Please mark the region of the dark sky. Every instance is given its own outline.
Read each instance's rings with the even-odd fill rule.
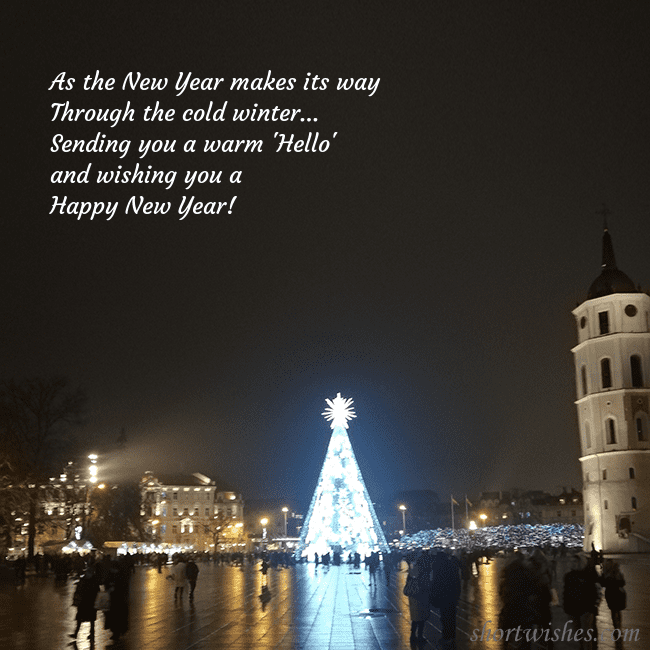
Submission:
[[[650,90],[650,12],[646,3],[480,2],[458,3],[161,3],[148,10],[51,3],[42,11],[21,8],[12,30],[5,130],[12,137],[5,155],[5,210],[0,241],[3,316],[0,320],[0,372],[3,377],[65,374],[89,393],[88,419],[81,433],[91,445],[114,438],[126,426],[130,457],[105,459],[106,476],[120,477],[139,470],[202,472],[233,484],[247,497],[276,497],[302,508],[311,496],[330,434],[322,415],[326,397],[353,397],[358,415],[349,434],[373,499],[406,489],[432,489],[443,495],[514,487],[549,489],[580,484],[571,348],[576,340],[571,312],[599,272],[603,201],[611,210],[609,223],[620,268],[645,288],[650,287]],[[137,155],[51,153],[51,137],[92,138],[98,131],[116,139],[264,138],[264,153],[153,154],[139,161],[158,170],[243,170],[242,185],[204,185],[185,192],[180,175],[171,191],[155,185],[49,184],[56,169],[134,167]],[[67,101],[75,107],[145,107],[158,101],[167,108],[222,106],[299,108],[318,123],[142,123],[124,124],[52,122],[52,103]],[[121,208],[111,221],[49,213],[54,194],[74,200],[125,200],[134,195],[174,203],[168,215],[126,215]],[[200,77],[295,77],[297,88],[291,91],[196,91],[177,98],[172,88],[180,71]],[[82,78],[97,71],[120,82],[129,71],[170,79],[170,88],[160,92],[81,91]],[[273,132],[295,133],[299,139],[316,130],[323,136],[338,133],[327,153],[275,153]],[[227,201],[237,194],[232,214],[178,216],[175,208],[184,194],[202,201]],[[338,78],[381,78],[376,93],[334,90]],[[302,91],[307,72],[331,79],[327,91]],[[78,80],[74,91],[47,90],[62,70]]]

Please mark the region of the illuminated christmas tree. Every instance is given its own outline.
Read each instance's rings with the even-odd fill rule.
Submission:
[[[356,416],[352,407],[353,400],[343,398],[339,392],[334,400],[326,399],[328,407],[323,414],[333,430],[325,459],[306,519],[301,534],[296,556],[307,556],[312,559],[315,553],[341,552],[346,560],[350,552],[358,552],[362,557],[373,551],[388,551],[388,547],[362,477],[347,433],[348,421]]]

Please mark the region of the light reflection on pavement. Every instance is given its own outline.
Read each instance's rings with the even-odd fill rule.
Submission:
[[[261,574],[258,567],[217,566],[199,563],[200,570],[194,602],[189,602],[187,591],[182,600],[175,601],[173,583],[167,580],[168,568],[159,575],[154,568],[137,567],[132,582],[129,633],[115,646],[103,628],[103,614],[98,614],[94,649],[101,650],[106,647],[127,650],[211,650],[233,649],[384,650],[409,647],[410,624],[407,599],[402,593],[406,572],[393,572],[389,587],[381,570],[372,584],[368,571],[355,571],[347,566],[324,568],[313,564],[278,570],[270,569],[266,577]],[[20,650],[56,650],[73,647],[68,634],[74,630],[75,609],[71,607],[75,581],[55,586],[53,578],[32,576],[24,586],[0,589],[0,648]],[[495,630],[498,619],[498,575],[504,561],[498,560],[481,567],[480,574],[469,579],[464,587],[458,610],[457,649],[501,650],[500,642],[470,641],[473,629],[481,630],[485,624]],[[639,642],[626,644],[626,648],[650,649],[650,597],[646,586],[650,583],[650,556],[618,558],[627,581],[628,608],[623,614],[623,626],[639,628]],[[440,637],[440,621],[435,609],[424,632],[431,644],[417,647],[431,648]],[[603,598],[598,623],[601,632],[612,625],[609,612]],[[80,650],[88,650],[87,624],[83,624],[76,647]],[[559,606],[553,609],[554,627],[562,627],[567,619]],[[597,644],[600,650],[621,649],[607,636]],[[561,563],[556,586],[561,596],[562,578],[566,565]],[[576,643],[555,643],[556,650],[579,647]]]

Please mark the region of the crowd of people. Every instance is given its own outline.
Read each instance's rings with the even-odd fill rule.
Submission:
[[[575,631],[581,630],[585,637],[596,637],[596,619],[602,592],[610,610],[614,629],[621,629],[622,613],[626,606],[625,580],[618,564],[612,559],[605,559],[594,549],[587,555],[562,543],[527,549],[500,548],[491,544],[479,546],[480,538],[473,536],[466,546],[453,548],[446,544],[438,547],[412,549],[407,552],[396,548],[387,553],[373,553],[363,558],[359,553],[327,553],[309,558],[317,568],[348,564],[350,572],[367,570],[370,585],[375,584],[382,568],[388,586],[393,572],[399,571],[405,559],[408,573],[403,593],[408,597],[409,611],[412,623],[410,640],[414,645],[424,641],[424,628],[433,608],[439,612],[442,632],[440,648],[455,648],[456,612],[464,581],[480,576],[481,568],[497,554],[506,557],[499,576],[500,611],[498,624],[500,630],[536,630],[542,633],[553,628],[552,606],[562,606]],[[264,585],[260,600],[265,606],[271,595],[266,582],[267,571],[294,567],[296,560],[292,554],[284,551],[260,551],[250,553],[184,554],[140,554],[100,558],[79,555],[35,556],[33,568],[36,574],[54,573],[55,580],[67,580],[69,575],[78,579],[72,603],[76,610],[76,629],[69,635],[76,641],[83,623],[89,623],[88,638],[94,640],[97,611],[103,611],[104,627],[112,632],[112,639],[118,639],[128,630],[129,608],[128,599],[130,578],[137,564],[146,564],[160,571],[169,563],[167,579],[173,581],[174,600],[183,600],[185,593],[193,602],[201,561],[243,569],[247,565],[256,567],[263,573]],[[571,567],[558,583],[558,564],[564,557]],[[25,580],[25,563],[18,561],[16,574]]]
[[[544,552],[541,548],[506,553],[506,562],[500,573],[498,590],[500,602],[497,641],[503,641],[503,648],[531,648],[531,639],[536,639],[539,647],[553,648],[554,636],[552,606],[561,606],[572,627],[574,638],[584,650],[594,648],[598,636],[596,618],[603,592],[615,630],[621,630],[622,612],[626,606],[625,580],[618,563],[611,559],[606,559],[594,548],[589,556],[565,547],[547,546]],[[456,612],[462,589],[462,583],[478,575],[480,565],[490,562],[491,550],[473,548],[463,550],[445,548],[421,549],[407,554],[408,576],[403,592],[408,597],[411,620],[411,644],[425,642],[424,629],[433,609],[440,614],[441,634],[439,645],[442,649],[455,647]],[[557,573],[558,561],[566,557],[571,566],[559,584]],[[561,591],[559,595],[553,584],[558,584]]]
[[[106,555],[102,559],[90,562],[81,575],[75,589],[72,603],[76,610],[76,630],[69,635],[75,642],[79,634],[82,623],[88,622],[90,626],[88,637],[93,643],[95,634],[95,624],[98,609],[104,612],[104,628],[111,631],[111,638],[116,641],[128,630],[129,620],[129,586],[134,565],[126,555],[113,559]]]
[[[421,548],[434,548],[467,549],[475,547],[510,550],[528,548],[538,548],[552,546],[564,546],[568,548],[582,548],[584,540],[584,526],[577,524],[520,524],[513,525],[489,526],[472,530],[461,528],[445,528],[419,531],[410,535],[404,535],[399,542],[399,548],[406,551]]]

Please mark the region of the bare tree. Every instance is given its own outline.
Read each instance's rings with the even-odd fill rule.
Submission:
[[[11,380],[0,383],[0,430],[2,434],[0,457],[11,469],[10,485],[14,495],[23,495],[26,501],[28,528],[28,559],[33,559],[38,514],[43,490],[53,469],[60,465],[65,454],[72,444],[71,429],[74,424],[78,424],[86,401],[85,393],[72,389],[66,378],[36,379],[20,381]]]
[[[204,525],[204,533],[212,537],[212,541],[214,545],[214,551],[217,553],[218,545],[226,540],[227,534],[227,525],[232,522],[232,517],[227,515],[221,510],[211,518],[208,524]]]
[[[89,535],[95,546],[101,546],[106,540],[139,541],[150,541],[150,536],[146,529],[146,517],[142,514],[143,508],[142,496],[139,484],[132,482],[93,491],[90,502]]]

